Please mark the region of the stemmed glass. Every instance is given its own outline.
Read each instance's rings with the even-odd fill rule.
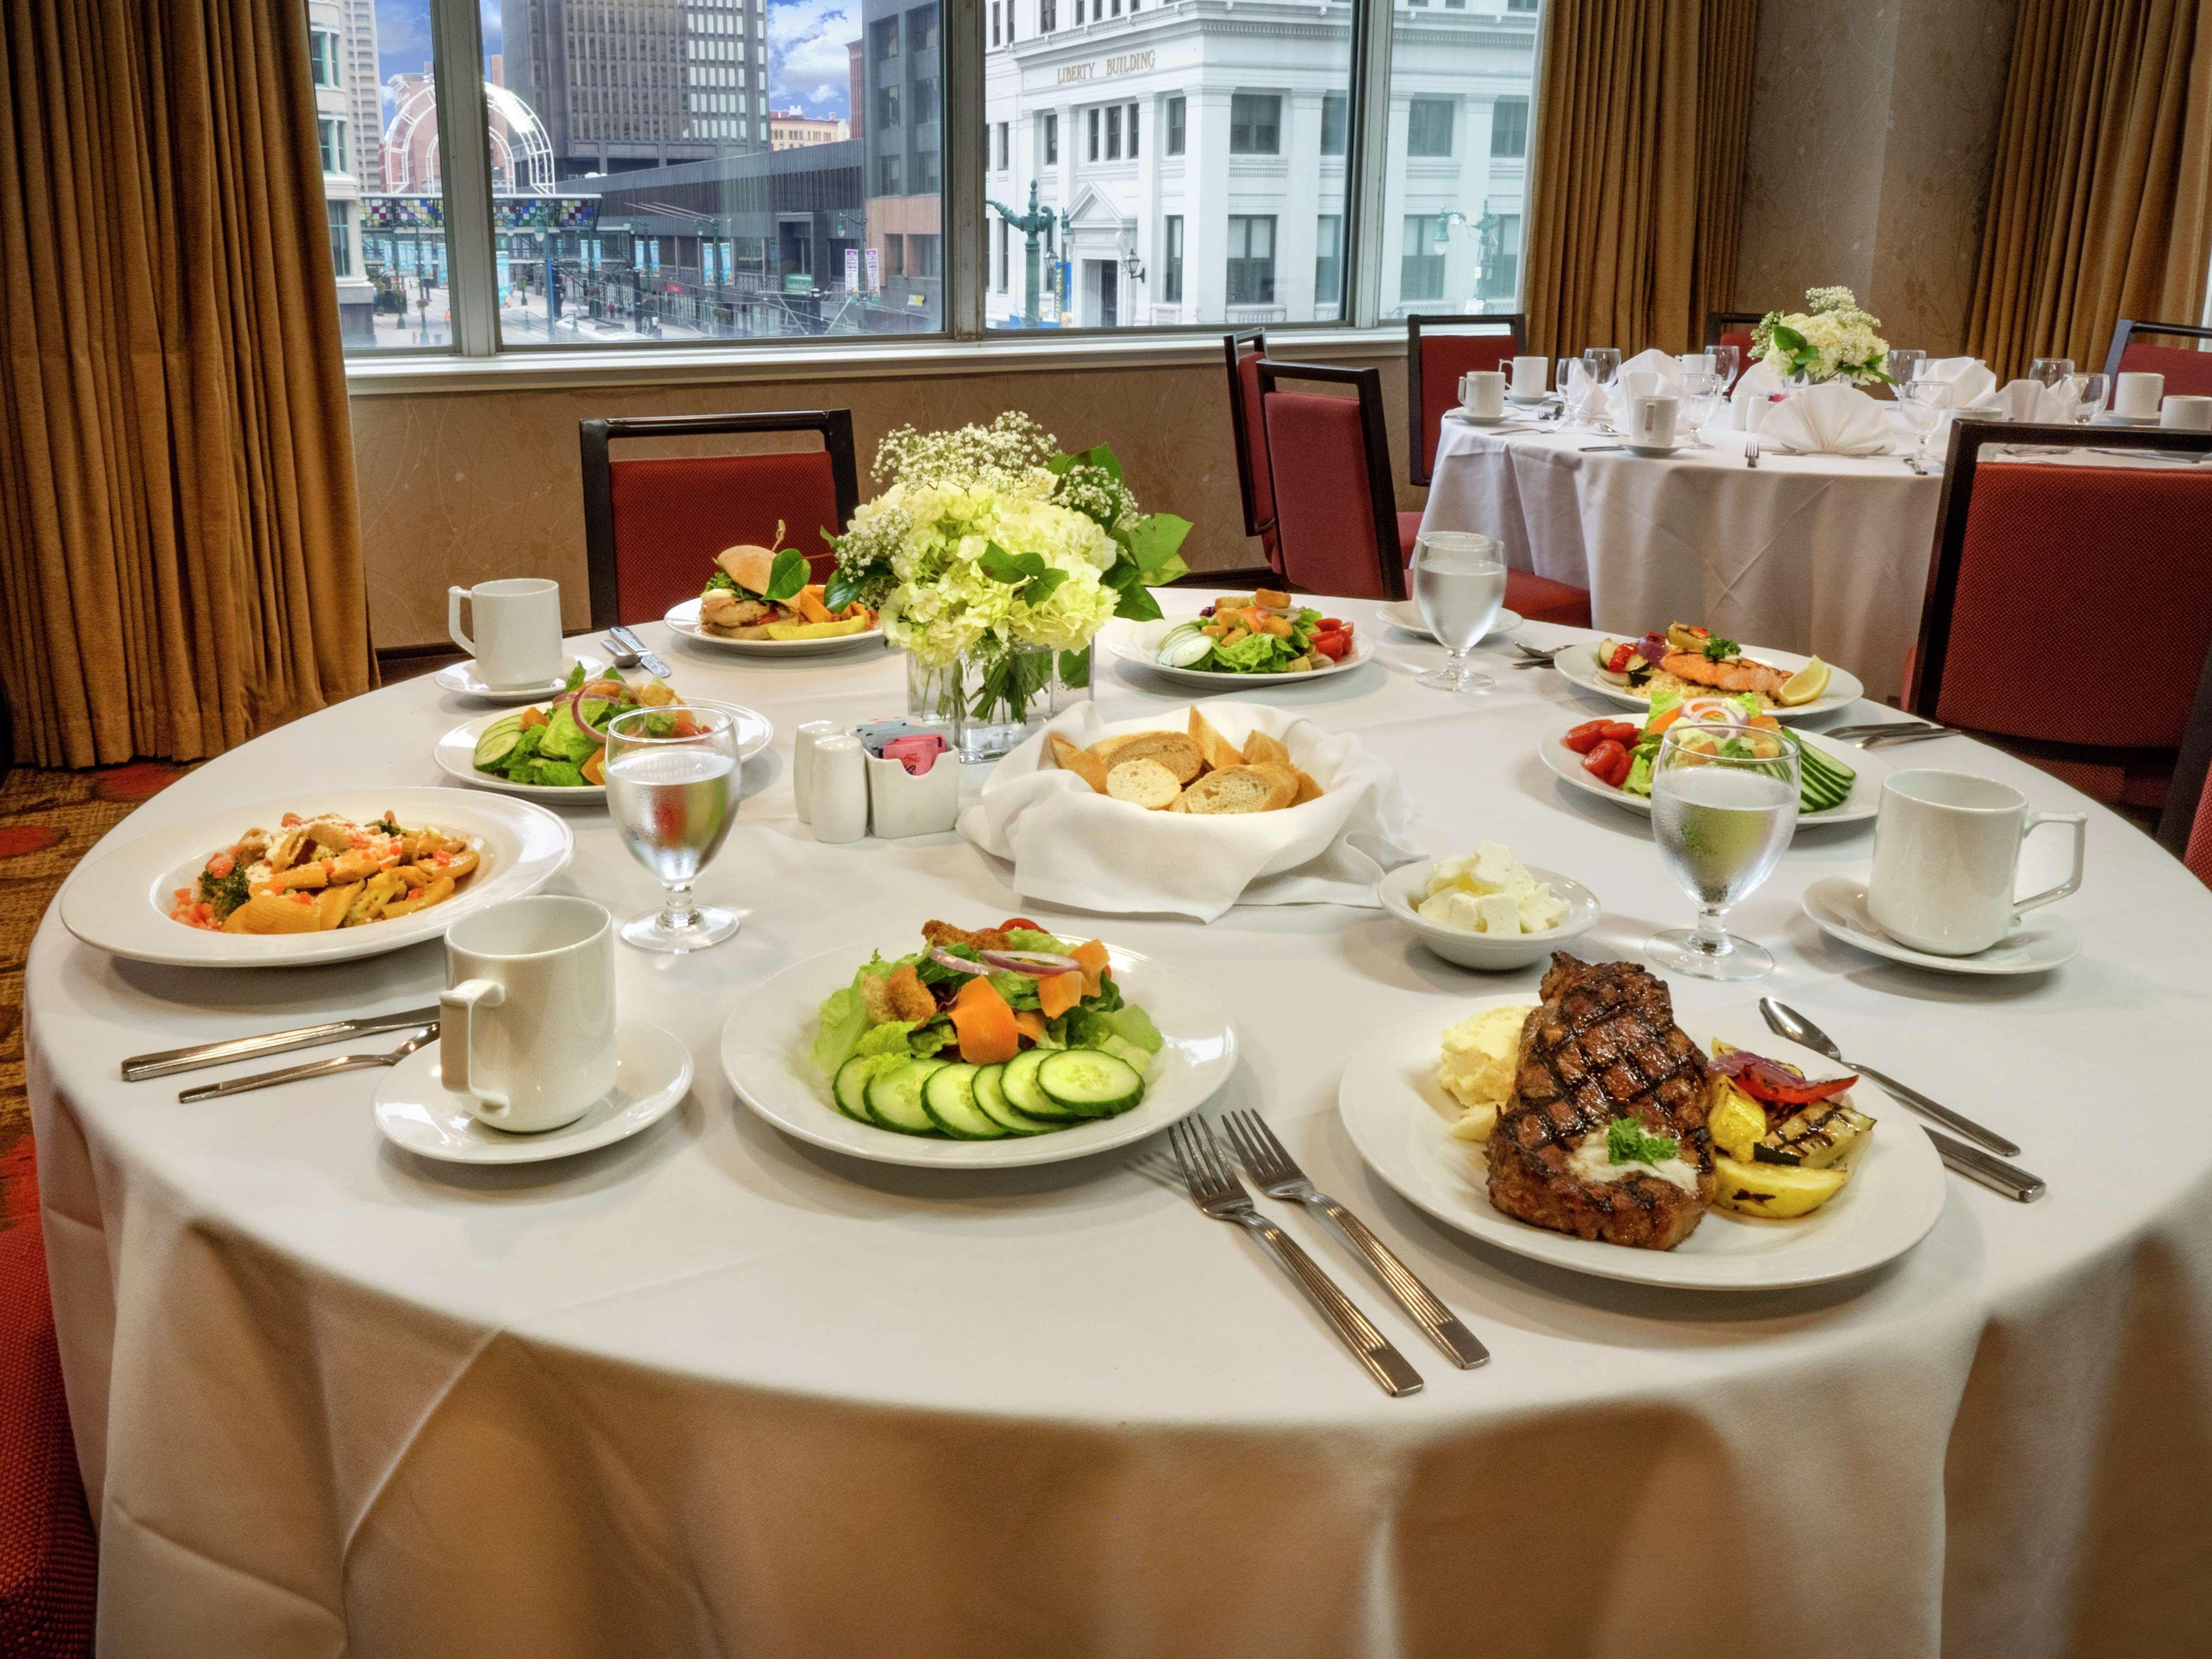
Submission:
[[[1590,348],[1582,353],[1582,360],[1595,385],[1602,389],[1610,390],[1616,384],[1622,361],[1622,353],[1617,348]]]
[[[1680,376],[1679,394],[1682,400],[1682,414],[1687,423],[1692,441],[1699,447],[1707,447],[1702,438],[1703,429],[1717,413],[1723,382],[1717,373],[1692,372]]]
[[[1732,343],[1720,343],[1709,348],[1715,362],[1715,371],[1720,378],[1723,392],[1732,389],[1741,366],[1741,349]]]
[[[2101,372],[2077,377],[2077,393],[2071,419],[2076,424],[2090,424],[2102,410],[2110,389],[2109,378]]]
[[[1905,387],[1916,377],[1921,364],[1926,361],[1925,350],[1900,349],[1888,351],[1885,358],[1885,370],[1892,385],[1893,395],[1902,401]]]
[[[1473,693],[1489,690],[1495,682],[1468,665],[1467,653],[1493,628],[1505,594],[1507,573],[1496,541],[1479,533],[1437,532],[1417,535],[1412,569],[1414,600],[1428,629],[1449,653],[1445,664],[1418,678],[1418,684],[1453,693]]]
[[[1928,439],[1940,422],[1942,413],[1953,405],[1954,388],[1953,383],[1923,374],[1908,383],[1903,390],[1902,412],[1908,425],[1918,435],[1913,454],[1916,466],[1925,468]]]
[[[1557,361],[1557,388],[1562,400],[1562,428],[1574,428],[1582,422],[1594,384],[1587,373],[1577,373],[1583,367],[1580,358],[1566,357]]]
[[[1670,726],[1662,737],[1652,777],[1653,830],[1662,859],[1699,909],[1695,927],[1655,933],[1644,946],[1647,957],[1663,968],[1719,981],[1758,979],[1772,971],[1775,959],[1765,948],[1728,933],[1722,923],[1725,912],[1755,890],[1771,873],[1794,833],[1799,810],[1800,775],[1797,750],[1777,731],[1725,723],[1683,722]]]
[[[635,919],[621,928],[621,938],[643,950],[681,954],[717,944],[738,932],[738,918],[728,909],[695,903],[691,890],[700,871],[719,852],[737,817],[741,779],[735,719],[728,710],[709,707],[678,705],[635,710],[618,716],[608,726],[605,771],[609,813],[626,847],[667,889],[666,902],[659,912]]]
[[[2060,357],[2034,359],[2030,366],[2029,377],[2043,386],[2049,387],[2075,373],[2074,360]]]

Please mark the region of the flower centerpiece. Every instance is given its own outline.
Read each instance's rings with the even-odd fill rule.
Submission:
[[[845,535],[831,538],[838,558],[823,600],[833,611],[856,601],[879,611],[885,635],[908,653],[911,713],[951,726],[963,759],[994,759],[1073,698],[1089,695],[1091,640],[1109,619],[1158,617],[1148,586],[1172,581],[1186,570],[1177,550],[1192,526],[1175,515],[1142,513],[1109,447],[1066,454],[1029,415],[1010,410],[987,425],[926,434],[904,427],[885,436],[873,472],[888,488],[858,508]]]
[[[1824,286],[1807,290],[1807,312],[1790,313],[1769,312],[1754,328],[1753,356],[1785,378],[1809,383],[1840,379],[1856,384],[1887,383],[1890,378],[1883,368],[1889,343],[1880,334],[1881,320],[1860,307],[1850,289]]]

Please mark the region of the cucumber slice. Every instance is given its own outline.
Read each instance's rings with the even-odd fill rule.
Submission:
[[[1024,1117],[1009,1105],[1000,1083],[1006,1068],[1002,1064],[981,1067],[972,1083],[976,1107],[1009,1134],[1024,1135],[1046,1132],[1044,1126]]]
[[[922,1108],[933,1123],[951,1137],[963,1139],[1000,1139],[1008,1132],[979,1109],[973,1085],[979,1066],[961,1063],[945,1065],[927,1077],[921,1097]]]
[[[1007,1104],[1019,1115],[1048,1127],[1060,1127],[1082,1119],[1085,1115],[1061,1105],[1048,1096],[1037,1082],[1038,1067],[1049,1053],[1066,1052],[1030,1049],[1021,1054],[1006,1066],[999,1084]]]
[[[922,1106],[923,1090],[930,1076],[950,1062],[920,1059],[879,1073],[867,1083],[866,1096],[867,1109],[878,1126],[906,1133],[931,1134],[939,1133],[937,1125]]]
[[[515,747],[522,732],[521,715],[517,713],[495,720],[479,735],[473,751],[472,763],[478,769],[493,769]]]
[[[1140,1076],[1128,1063],[1112,1054],[1097,1049],[1073,1048],[1049,1054],[1036,1070],[1036,1084],[1054,1103],[1087,1118],[1114,1115],[1134,1107],[1141,1100],[1145,1088]]]
[[[878,1068],[877,1057],[853,1055],[842,1065],[833,1080],[833,1094],[837,1109],[847,1116],[872,1127],[879,1127],[867,1110],[866,1103],[867,1085]]]

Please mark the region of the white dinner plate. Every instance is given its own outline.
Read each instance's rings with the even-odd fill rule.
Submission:
[[[1907,946],[1886,934],[1871,916],[1863,879],[1832,876],[1812,884],[1801,900],[1805,914],[1830,937],[1873,954],[1935,971],[1970,975],[2008,975],[2045,972],[2073,959],[2083,948],[2079,933],[2056,910],[2046,906],[2016,918],[2007,935],[1985,951],[1967,956],[1942,956]]]
[[[863,645],[881,645],[884,638],[880,623],[860,633],[821,638],[781,641],[763,638],[730,639],[705,632],[699,623],[701,599],[695,598],[677,605],[666,612],[663,620],[672,631],[702,647],[746,655],[771,658],[819,655],[844,651]]]
[[[863,940],[799,963],[741,995],[723,1033],[723,1067],[739,1098],[774,1126],[809,1142],[872,1161],[929,1168],[985,1169],[1054,1163],[1123,1146],[1161,1131],[1196,1109],[1225,1081],[1236,1063],[1237,1037],[1224,1009],[1204,987],[1145,956],[1109,945],[1110,967],[1127,1001],[1144,1006],[1164,1039],[1146,1079],[1146,1095],[1138,1107],[1121,1115],[1043,1134],[977,1141],[914,1136],[860,1123],[840,1112],[810,1054],[820,1003],[833,991],[850,985],[871,946]],[[887,961],[909,953],[921,943],[917,935],[875,944]]]
[[[694,1071],[689,1052],[674,1035],[641,1021],[623,1020],[617,1030],[617,1069],[615,1087],[575,1121],[554,1129],[528,1133],[507,1132],[485,1124],[471,1110],[470,1097],[443,1087],[439,1046],[434,1042],[390,1068],[374,1093],[373,1108],[377,1127],[386,1139],[408,1151],[441,1161],[483,1164],[538,1162],[586,1152],[635,1135],[662,1118],[681,1101],[690,1086]]]
[[[1533,992],[1440,1004],[1377,1035],[1347,1063],[1340,1091],[1339,1112],[1361,1156],[1382,1179],[1416,1206],[1484,1242],[1520,1255],[1604,1278],[1689,1289],[1769,1290],[1822,1283],[1864,1273],[1911,1249],[1934,1225],[1946,1200],[1945,1175],[1937,1153],[1915,1119],[1863,1079],[1851,1093],[1855,1103],[1878,1122],[1848,1186],[1811,1216],[1790,1222],[1710,1211],[1691,1236],[1670,1252],[1589,1242],[1523,1223],[1495,1209],[1488,1201],[1486,1148],[1449,1133],[1461,1110],[1434,1079],[1445,1028],[1486,1007],[1538,1001]],[[1751,1008],[1693,1018],[1683,1027],[1706,1054],[1714,1036],[1802,1066],[1814,1077],[1837,1075],[1833,1062],[1771,1035]]]
[[[1435,637],[1413,600],[1406,599],[1383,606],[1382,617],[1393,627],[1431,640]],[[1518,613],[1510,609],[1501,609],[1491,629],[1482,637],[1484,641],[1497,639],[1520,629],[1525,619]]]
[[[441,770],[459,781],[523,797],[573,804],[597,804],[605,802],[605,785],[547,786],[513,781],[499,775],[478,771],[472,763],[476,744],[483,732],[506,714],[494,714],[467,722],[447,732],[437,743],[433,755]],[[685,706],[725,709],[735,718],[740,763],[767,747],[773,741],[774,727],[768,717],[747,707],[696,700]]]
[[[571,830],[560,817],[535,804],[481,792],[446,788],[382,788],[302,793],[223,809],[94,855],[72,873],[58,899],[64,924],[82,943],[124,957],[167,965],[219,968],[293,966],[376,956],[441,935],[453,922],[489,905],[536,891],[567,866],[574,848]],[[397,921],[315,933],[252,936],[211,932],[171,921],[167,913],[174,889],[194,886],[207,860],[255,826],[275,829],[284,813],[333,813],[359,823],[378,818],[388,809],[408,828],[434,828],[465,836],[480,853],[480,866],[449,900]]]
[[[564,690],[569,672],[580,662],[587,678],[596,677],[609,667],[605,659],[589,655],[580,655],[566,662],[560,677],[539,685],[522,688],[494,689],[476,678],[474,659],[466,659],[441,670],[433,678],[441,689],[480,700],[504,704],[515,704],[549,701]]]
[[[1881,781],[1894,769],[1877,755],[1850,749],[1809,732],[1798,732],[1801,741],[1856,772],[1850,793],[1840,805],[1817,811],[1799,813],[1797,827],[1851,823],[1875,817],[1879,806]],[[1580,791],[1648,817],[1653,809],[1649,797],[1629,793],[1599,781],[1583,768],[1584,757],[1565,745],[1566,734],[1586,722],[1577,721],[1540,741],[1538,750],[1547,768],[1564,781]]]
[[[1255,685],[1282,687],[1322,680],[1354,670],[1371,658],[1375,648],[1364,633],[1355,626],[1351,647],[1345,659],[1327,667],[1297,673],[1248,673],[1173,667],[1162,665],[1157,660],[1159,643],[1170,630],[1183,623],[1204,620],[1194,614],[1142,622],[1118,619],[1109,623],[1097,636],[1097,642],[1119,659],[1178,684],[1213,690]]]
[[[1600,640],[1594,638],[1584,643],[1579,642],[1553,658],[1554,666],[1574,684],[1620,706],[1649,711],[1649,697],[1601,680],[1594,653]],[[1863,683],[1846,670],[1831,664],[1831,680],[1827,690],[1813,702],[1793,707],[1771,707],[1768,711],[1784,721],[1801,720],[1846,708],[1864,696]],[[1743,654],[1781,670],[1794,671],[1805,665],[1811,659],[1798,654],[1746,644],[1741,647]],[[1729,695],[1717,688],[1701,690],[1698,695]],[[1621,643],[1625,636],[1617,634],[1605,636]]]

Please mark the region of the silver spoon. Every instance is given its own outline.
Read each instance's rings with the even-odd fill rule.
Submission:
[[[1822,1054],[1838,1064],[1873,1079],[1906,1105],[1991,1151],[2008,1157],[2019,1155],[2021,1149],[2016,1143],[1943,1106],[1877,1069],[1845,1058],[1832,1040],[1822,1030],[1802,1014],[1771,996],[1761,997],[1759,1006],[1766,1024],[1778,1036]]]

